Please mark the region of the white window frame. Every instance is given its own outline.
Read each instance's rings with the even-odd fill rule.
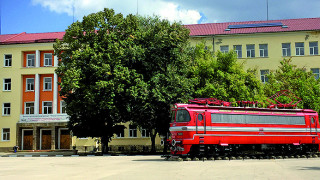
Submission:
[[[268,78],[265,76],[267,75],[271,72],[267,69],[263,69],[265,70],[260,70],[260,78],[262,83],[264,83],[268,82]],[[263,71],[268,72],[266,73],[262,73]]]
[[[3,81],[3,91],[11,91],[11,82],[11,78],[4,78]],[[10,81],[9,83],[5,82],[7,80],[9,79]]]
[[[10,141],[10,128],[6,128],[2,128],[2,136],[1,140],[4,141]],[[9,129],[9,132],[4,133],[4,131],[5,129]],[[6,139],[5,139],[4,135],[5,136],[6,133]]]
[[[150,132],[148,135],[147,132],[148,132],[147,129],[143,128],[141,130],[141,137],[146,138],[150,137]]]
[[[27,103],[33,103],[33,113],[32,114],[35,114],[34,113],[34,102],[25,102],[24,106],[25,104],[24,108],[25,107],[24,115],[25,114],[31,114],[32,113],[29,113],[27,113],[27,109],[29,109],[29,112],[30,112],[31,108],[32,107],[27,107]]]
[[[282,55],[283,57],[287,57],[291,56],[291,43],[286,43],[282,43]],[[289,45],[289,48],[284,48],[284,46],[283,48],[284,44],[287,45]],[[285,55],[284,53],[285,51]]]
[[[260,54],[259,52],[260,56],[261,57],[268,57],[268,44],[259,44],[259,50]],[[261,48],[262,45],[266,45],[266,49]]]
[[[296,52],[296,56],[304,56],[305,55],[304,48],[304,42],[296,42],[295,45]],[[302,43],[303,45],[303,47],[297,47],[297,43]]]
[[[51,101],[43,101],[42,104],[42,114],[52,114],[53,112],[53,102]],[[44,113],[45,112],[45,108],[47,112],[48,112],[48,111],[50,107],[51,107],[51,113]],[[45,103],[51,103],[51,106],[50,106],[45,106]]]
[[[44,77],[43,80],[43,91],[52,91],[52,77]],[[46,82],[46,79],[50,79],[50,83]],[[49,86],[51,87],[47,89],[46,90],[46,86],[50,87]]]
[[[220,51],[223,53],[228,53],[229,51],[229,46],[227,45],[222,45],[224,46],[220,46]],[[227,48],[225,49],[223,51],[223,48]]]
[[[234,45],[233,48],[237,55],[237,58],[242,58],[242,45]],[[240,50],[238,50],[235,48],[240,47]]]
[[[255,45],[253,44],[247,44],[246,46],[247,58],[255,58]],[[253,49],[248,49],[248,46],[253,46]]]
[[[314,42],[309,42],[310,55],[318,55],[319,54],[318,49],[318,42],[316,41]],[[317,45],[315,46],[311,46],[310,44],[312,43],[317,43]],[[315,53],[315,51],[316,49],[317,53]]]
[[[66,102],[62,100],[61,102],[60,100],[60,113],[63,114],[67,114],[65,113],[67,112],[63,113],[63,104],[64,103]]]
[[[129,124],[129,137],[134,138],[138,137],[137,136],[137,128],[135,125],[136,128],[135,129],[131,129]],[[134,137],[134,135],[135,135],[135,136]]]
[[[26,78],[26,91],[34,91],[35,87],[35,78]],[[27,82],[29,81],[27,80],[32,79],[33,79],[33,87],[32,85],[33,89],[29,89],[29,84],[32,84]],[[30,85],[30,87],[31,87],[31,86]]]
[[[26,65],[28,67],[35,67],[35,61],[36,55],[34,54],[27,54],[26,62],[27,60]],[[32,59],[28,57],[31,55],[33,55],[34,56],[33,61],[31,61],[30,62],[34,62],[32,63],[34,64],[29,65],[29,60],[29,59],[32,60]]]
[[[3,103],[2,106],[2,116],[10,116],[11,114],[11,103],[5,102],[7,103]],[[5,107],[5,104],[9,104],[9,107]]]
[[[43,57],[44,61],[43,63],[45,67],[49,67],[52,66],[52,62],[53,58],[52,57],[52,53],[44,53]],[[46,55],[50,55],[50,58],[46,58]]]
[[[320,77],[320,69],[318,68],[311,68],[311,70],[313,74],[315,77],[315,79],[319,79]],[[316,69],[318,72],[315,72]]]
[[[12,54],[4,54],[4,67],[12,67]],[[6,58],[6,56],[11,56],[11,58]]]

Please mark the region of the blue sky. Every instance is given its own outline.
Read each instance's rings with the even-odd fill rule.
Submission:
[[[140,15],[158,15],[171,21],[180,21],[184,24],[223,22],[238,21],[266,20],[266,5],[268,1],[269,7],[269,19],[284,19],[299,18],[320,17],[320,2],[319,0],[225,0],[157,0],[1,0],[1,34],[11,34],[25,32],[29,33],[46,32],[57,32],[64,31],[73,21],[73,6],[75,20],[81,20],[83,16],[99,11],[106,7],[115,9],[116,13],[121,13],[125,15],[131,13],[136,15],[137,11]]]

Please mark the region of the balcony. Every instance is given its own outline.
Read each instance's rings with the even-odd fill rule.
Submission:
[[[46,123],[55,122],[53,123],[60,122],[68,122],[69,120],[69,118],[67,114],[22,114],[24,115],[20,115],[19,123]]]

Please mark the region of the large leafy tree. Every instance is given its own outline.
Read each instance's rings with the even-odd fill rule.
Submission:
[[[195,48],[191,49],[191,56],[193,60],[194,64],[190,70],[190,76],[196,79],[194,97],[214,97],[225,101],[229,101],[233,102],[239,100],[249,100],[254,101],[256,100],[263,101],[264,99],[261,83],[256,77],[253,70],[245,71],[242,64],[237,61],[236,54],[232,51],[227,53],[217,52],[215,57],[213,56],[214,54],[206,47],[204,42],[197,44]]]
[[[146,85],[142,79],[141,75],[137,73],[135,69],[126,66],[127,62],[135,60],[135,53],[139,51],[139,47],[135,44],[133,35],[138,27],[137,18],[131,14],[124,18],[121,14],[115,14],[113,10],[105,9],[104,11],[89,15],[83,18],[83,22],[75,22],[68,28],[62,42],[58,41],[54,46],[55,52],[61,59],[60,65],[56,71],[61,80],[61,89],[60,93],[66,102],[66,109],[69,116],[70,116],[69,127],[73,134],[79,137],[101,137],[104,152],[106,152],[108,143],[110,139],[117,129],[117,123],[127,121],[130,113],[130,103],[136,99],[143,99],[146,93]]]
[[[73,23],[67,30],[62,42],[58,41],[54,47],[57,55],[61,58],[61,64],[56,71],[61,79],[61,95],[65,97],[67,112],[70,116],[69,127],[75,136],[84,137],[101,137],[103,147],[107,147],[108,142],[118,128],[117,123],[130,121],[135,124],[148,129],[151,133],[152,145],[152,150],[155,151],[155,138],[157,133],[165,134],[168,130],[170,103],[185,101],[192,90],[189,79],[185,77],[188,62],[184,52],[190,32],[178,23],[171,24],[166,20],[161,20],[157,17],[139,17],[131,15],[124,17],[120,14],[115,14],[113,10],[105,9],[104,11],[84,17],[82,22]]]
[[[287,59],[283,59],[280,63],[280,65],[277,70],[271,71],[268,77],[268,83],[265,83],[264,90],[265,94],[269,97],[281,90],[289,90],[294,94],[303,100],[298,104],[298,108],[304,108],[313,109],[320,112],[320,104],[318,103],[320,100],[320,81],[315,78],[314,74],[305,70],[305,68],[298,68],[296,65],[292,64],[292,59],[291,58]],[[287,98],[281,98],[277,100],[283,103],[289,103],[291,100]]]
[[[139,126],[147,128],[151,134],[152,147],[152,151],[155,151],[155,138],[157,133],[164,135],[168,132],[170,119],[170,105],[177,102],[185,102],[190,96],[193,91],[192,79],[188,79],[186,76],[188,68],[190,64],[187,56],[186,49],[188,45],[189,30],[185,28],[179,23],[171,23],[167,20],[161,20],[157,17],[146,17],[148,18],[139,17],[139,29],[135,36],[135,42],[141,49],[143,53],[140,54],[136,61],[131,64],[131,67],[143,76],[143,81],[147,84],[148,94],[146,98],[141,103],[135,104],[136,108],[135,112],[136,116],[133,121],[139,125]]]

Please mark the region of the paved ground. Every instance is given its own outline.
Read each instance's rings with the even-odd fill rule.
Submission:
[[[72,157],[0,157],[0,179],[113,179],[140,179],[231,179],[288,179],[292,180],[299,179],[304,180],[311,179],[320,180],[320,158],[304,159],[296,159],[256,160],[235,160],[229,161],[225,160],[213,161],[190,161],[186,162],[170,161],[165,161],[159,156],[120,156]]]

